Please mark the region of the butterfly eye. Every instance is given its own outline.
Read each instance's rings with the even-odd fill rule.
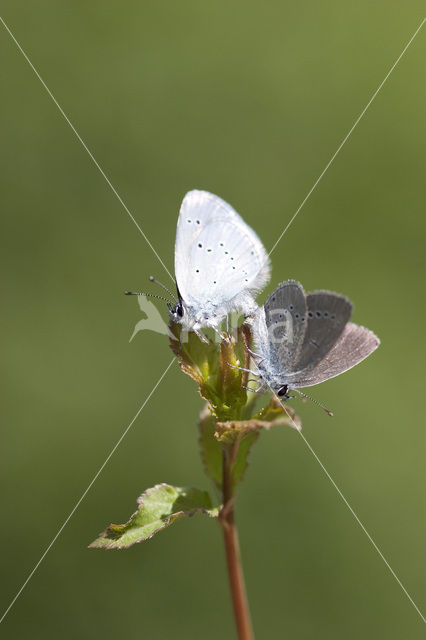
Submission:
[[[181,318],[182,318],[184,314],[183,307],[181,304],[178,304],[175,309],[175,313]]]

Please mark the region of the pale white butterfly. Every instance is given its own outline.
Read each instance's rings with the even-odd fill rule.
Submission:
[[[270,265],[268,256],[260,240],[256,234],[230,205],[217,196],[205,191],[193,190],[185,195],[181,206],[178,220],[175,247],[175,271],[178,300],[176,305],[171,311],[172,318],[186,330],[198,333],[200,328],[207,327],[217,329],[218,325],[232,312],[240,312],[246,316],[254,312],[257,306],[253,296],[268,282],[270,275]]]

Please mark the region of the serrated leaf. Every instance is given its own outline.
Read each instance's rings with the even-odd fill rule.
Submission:
[[[208,493],[199,489],[175,487],[167,484],[158,484],[144,492],[137,500],[138,508],[126,524],[118,525],[111,524],[96,540],[89,545],[90,548],[115,549],[122,549],[151,538],[159,531],[170,525],[176,520],[184,516],[191,516],[199,512],[204,513],[212,517],[217,517],[218,508],[212,509],[210,497]]]

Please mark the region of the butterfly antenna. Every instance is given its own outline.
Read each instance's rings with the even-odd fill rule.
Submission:
[[[160,282],[155,278],[151,275],[149,278],[150,282],[157,284],[159,286],[169,294],[172,298],[176,299],[176,297],[165,285]]]
[[[297,389],[293,389],[291,390],[295,392],[301,396],[311,401],[316,405],[323,409],[329,416],[333,417],[334,415],[333,413],[320,403],[318,401],[304,393]]]
[[[170,308],[173,306],[171,302],[167,299],[161,296],[149,293],[141,292],[124,291],[124,295],[135,295],[139,296],[141,295],[147,297],[152,297],[158,299],[160,299],[166,302],[168,307]]]

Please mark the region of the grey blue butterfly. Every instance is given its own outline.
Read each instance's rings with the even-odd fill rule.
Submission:
[[[289,280],[280,284],[267,300],[264,305],[255,312],[250,320],[254,341],[253,353],[259,384],[258,390],[271,390],[278,396],[288,400],[291,391],[315,385],[341,374],[361,362],[379,346],[380,341],[373,332],[349,321],[353,308],[351,302],[343,296],[329,291],[316,291],[305,294],[301,284],[293,280]]]

